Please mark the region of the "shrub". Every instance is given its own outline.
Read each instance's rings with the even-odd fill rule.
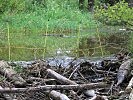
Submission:
[[[132,26],[133,24],[133,16],[132,18],[133,14],[133,8],[130,8],[128,5],[128,3],[126,3],[123,1],[120,2],[113,6],[109,6],[108,9],[106,9],[102,7],[99,8],[98,6],[95,13],[95,18],[101,22],[108,25],[123,25],[121,26],[125,25],[129,25]]]

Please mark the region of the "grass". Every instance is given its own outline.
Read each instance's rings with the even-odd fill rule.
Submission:
[[[48,11],[44,9],[40,9],[36,11],[31,13],[27,13],[11,14],[6,14],[3,16],[2,17],[1,23],[0,23],[2,27],[1,28],[5,27],[6,24],[4,23],[9,22],[11,28],[12,28],[16,30],[25,29],[32,30],[33,32],[36,31],[38,32],[38,30],[45,30],[45,29],[48,23],[49,29],[50,30],[58,30],[71,29],[75,29],[80,25],[83,27],[81,28],[91,27],[92,25],[92,28],[95,24],[94,20],[92,20],[92,18],[91,14],[86,13],[88,12],[82,13],[81,11],[77,10],[73,10],[69,9],[65,10],[65,11],[61,9],[53,10],[48,10]]]
[[[82,36],[86,36],[90,34],[93,34],[95,32],[87,32],[89,31],[84,32],[81,30],[85,29],[90,30],[96,27],[96,23],[93,19],[92,15],[87,12],[82,12],[77,9],[58,9],[54,10],[50,9],[37,9],[36,11],[32,12],[12,13],[5,13],[5,14],[1,16],[0,25],[0,35],[1,33],[0,40],[0,47],[1,45],[0,52],[0,59],[9,60],[28,60],[42,58],[48,56],[55,55],[57,50],[60,48],[64,50],[74,50],[77,48],[77,38],[81,37]],[[48,37],[42,36],[47,33],[48,34],[63,34],[71,37],[68,38],[58,37]],[[80,28],[81,33],[77,34],[79,30],[79,26]],[[9,45],[10,43],[10,47],[9,49]],[[75,36],[77,37],[72,37]]]

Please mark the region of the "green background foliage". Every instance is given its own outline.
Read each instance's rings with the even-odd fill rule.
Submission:
[[[102,8],[102,7],[100,8],[98,7],[95,13],[95,18],[101,22],[108,25],[117,25],[124,26],[128,25],[129,26],[133,26],[133,8],[128,7],[128,3],[126,3],[123,1],[120,2],[113,6],[109,6],[108,9]]]

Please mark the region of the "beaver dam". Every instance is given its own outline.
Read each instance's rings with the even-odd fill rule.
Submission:
[[[50,58],[42,60],[28,61],[30,62],[22,61],[12,62],[0,61],[0,71],[1,75],[0,92],[0,98],[3,100],[133,100],[133,94],[132,87],[133,83],[132,72],[133,60],[130,56],[130,53],[126,52],[124,53],[119,53],[115,55],[109,57],[89,59],[81,58],[76,58],[65,56]]]

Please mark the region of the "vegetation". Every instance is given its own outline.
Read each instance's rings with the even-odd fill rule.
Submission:
[[[96,19],[103,23],[104,24],[114,26],[121,26],[128,29],[129,27],[129,29],[131,28],[132,30],[133,24],[133,16],[132,18],[133,14],[133,7],[129,7],[128,5],[129,4],[124,1],[126,0],[122,0],[122,1],[117,3],[113,6],[109,6],[108,9],[106,9],[102,7],[99,8],[98,6],[95,12],[95,19]],[[131,52],[133,51],[132,42],[133,44],[132,40],[133,42],[132,33],[131,31],[131,36],[129,37],[132,37],[128,40],[129,44],[129,48],[128,48]]]
[[[95,18],[102,22],[103,23],[109,25],[113,25],[128,26],[133,26],[133,16],[132,18],[133,14],[133,8],[129,8],[128,3],[126,3],[123,1],[120,2],[113,6],[109,6],[108,9],[102,8],[101,6],[100,10],[98,7],[95,14]]]

